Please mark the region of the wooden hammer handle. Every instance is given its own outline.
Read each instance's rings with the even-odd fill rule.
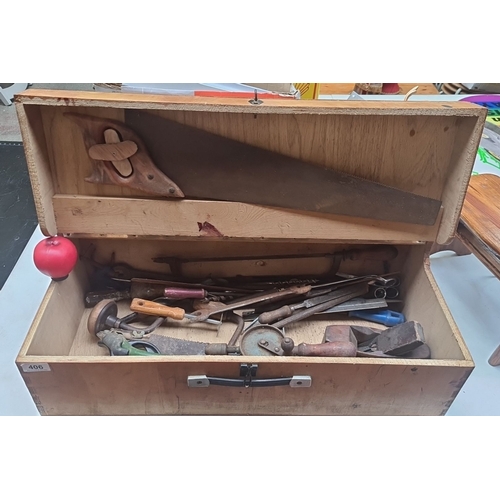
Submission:
[[[184,309],[177,307],[171,307],[164,305],[151,301],[138,298],[134,298],[129,308],[134,312],[150,315],[171,318],[177,320],[183,320],[185,313]]]

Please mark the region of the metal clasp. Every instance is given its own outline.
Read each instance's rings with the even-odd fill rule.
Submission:
[[[252,380],[253,377],[256,377],[258,365],[256,364],[241,364],[240,367],[240,377],[244,377],[244,387],[246,388],[250,387]]]

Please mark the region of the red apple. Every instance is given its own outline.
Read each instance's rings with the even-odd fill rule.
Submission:
[[[61,236],[53,236],[45,239],[39,242],[34,249],[33,258],[35,265],[39,271],[57,281],[61,281],[67,278],[77,262],[78,254],[76,247],[69,239]]]

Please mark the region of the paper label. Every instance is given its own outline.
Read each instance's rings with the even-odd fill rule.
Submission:
[[[25,372],[36,372],[47,371],[51,371],[50,366],[48,363],[22,363],[21,365],[21,369]]]

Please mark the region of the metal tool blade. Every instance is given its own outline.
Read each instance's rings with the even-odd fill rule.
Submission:
[[[205,349],[208,344],[206,343],[185,340],[156,334],[150,334],[147,340],[156,346],[159,350],[161,354],[168,355],[205,355]]]
[[[125,124],[140,136],[156,166],[182,189],[186,197],[241,202],[299,210],[415,224],[434,225],[441,206],[440,201],[397,189],[299,160],[189,126],[140,110],[126,109],[125,114]]]
[[[353,311],[358,310],[363,310],[385,308],[387,307],[387,303],[385,299],[367,299],[359,298],[357,299],[353,299],[346,302],[333,307],[324,311],[317,313],[318,314],[325,314],[345,312]]]

